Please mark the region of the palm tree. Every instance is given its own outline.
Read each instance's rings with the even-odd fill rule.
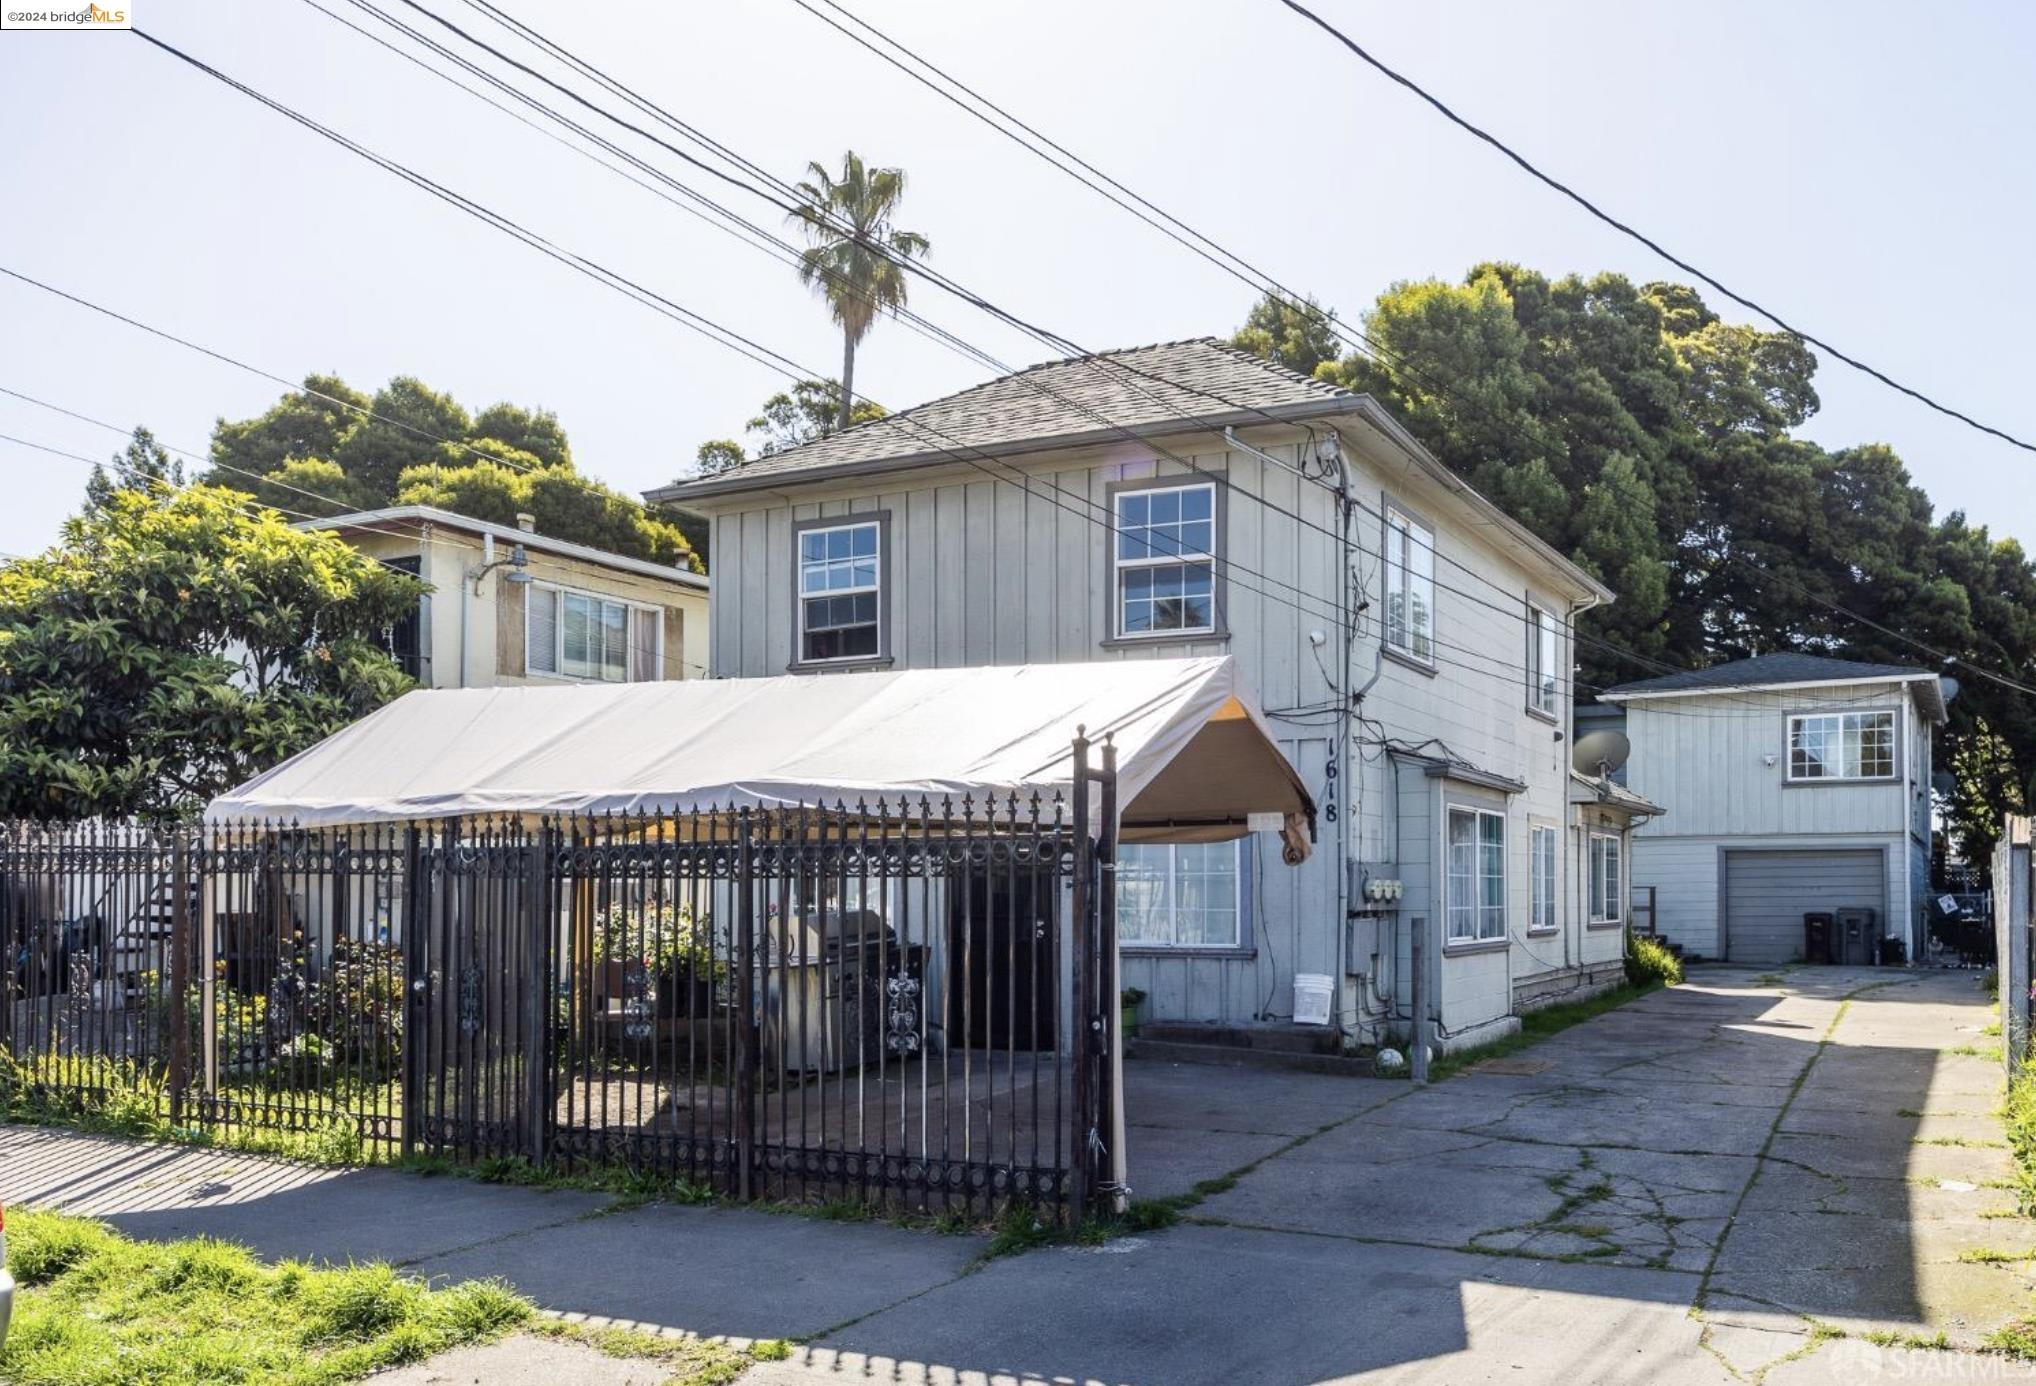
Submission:
[[[881,311],[897,312],[907,301],[906,261],[927,255],[930,241],[919,233],[894,229],[890,220],[905,190],[905,172],[896,168],[868,168],[853,151],[847,151],[838,180],[816,161],[808,164],[808,179],[796,185],[801,204],[790,218],[803,227],[811,244],[801,255],[800,279],[826,299],[833,319],[843,330],[844,350],[838,427],[847,428],[851,418],[856,347]]]

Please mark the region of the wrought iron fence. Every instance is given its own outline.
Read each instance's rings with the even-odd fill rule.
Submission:
[[[1015,1199],[1068,1216],[1108,1187],[1108,893],[1095,888],[1111,842],[1085,833],[1093,775],[1083,770],[1072,801],[951,799],[534,819],[455,819],[317,830],[264,822],[167,831],[125,825],[7,826],[0,838],[0,932],[6,959],[0,1038],[18,1086],[80,1106],[139,1102],[173,1125],[346,1159],[428,1152],[469,1160],[517,1156],[540,1166],[627,1165],[744,1198],[831,1199],[980,1217]]]

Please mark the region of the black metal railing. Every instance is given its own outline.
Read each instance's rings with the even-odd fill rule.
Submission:
[[[0,828],[0,936],[6,947],[0,1037],[15,1090],[89,1111],[137,1107],[181,1130],[344,1161],[431,1152],[471,1161],[510,1157],[547,1167],[623,1166],[742,1198],[832,1200],[981,1217],[1019,1200],[1067,1217],[1109,1195],[1108,918],[1099,876],[1110,845],[1082,832],[1096,781],[1083,744],[1074,802],[1010,797],[713,809],[692,813],[438,820],[315,830],[264,822],[172,830],[101,824]]]

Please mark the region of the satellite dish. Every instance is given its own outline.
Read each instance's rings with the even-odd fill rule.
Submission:
[[[1609,776],[1624,766],[1630,754],[1630,741],[1625,734],[1616,730],[1605,729],[1591,732],[1577,739],[1572,749],[1572,765],[1577,772],[1588,776],[1599,777]]]
[[[1951,772],[1940,771],[1932,775],[1931,785],[1934,792],[1941,797],[1950,798],[1955,796],[1957,789],[1957,780]]]
[[[1958,695],[1961,688],[1960,681],[1955,677],[1948,675],[1940,675],[1938,681],[1943,702],[1948,706]]]

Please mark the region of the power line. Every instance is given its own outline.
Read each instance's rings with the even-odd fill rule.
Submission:
[[[1629,224],[1608,213],[1570,185],[1550,175],[1502,140],[1464,117],[1406,75],[1386,64],[1298,0],[1277,1],[1312,23],[1368,65],[1425,102],[1453,124],[1494,149],[1539,182],[1579,206],[1597,220],[1618,231],[1732,301],[1761,316],[1792,335],[1887,386],[1937,412],[2026,451],[2036,452],[2036,444],[1975,418],[1891,377],[1881,370],[1798,327],[1758,301],[1736,291]]]
[[[455,206],[495,228],[650,307],[749,358],[796,379],[815,374],[801,364],[712,321],[614,271],[567,250],[526,229],[509,218],[467,198],[389,158],[383,156],[325,126],[143,31],[135,30],[139,36],[274,111],[317,133],[360,157]],[[1527,618],[1522,595],[1504,588],[1447,554],[1439,556],[1477,577],[1502,594],[1509,604],[1501,608],[1472,594],[1436,581],[1431,574],[1427,582],[1524,622]],[[1210,478],[1236,492],[1237,488],[1222,474],[1210,472],[1129,426],[1118,425],[1096,411],[1086,411],[1103,423],[1169,457],[1191,471]],[[1006,466],[1013,474],[1013,478],[998,478],[984,467],[943,446],[939,450],[997,479],[1011,480],[1029,495],[1038,495],[1029,476],[1002,460],[964,443],[969,450],[991,462]],[[1340,626],[1347,620],[1339,604],[1333,606],[1327,598],[1313,597],[1320,605],[1320,611],[1311,613],[1302,605],[1246,583],[1236,585],[1306,614],[1326,615]],[[1571,625],[1572,640],[1595,645],[1656,671],[1668,671],[1674,667],[1628,652],[1577,632]],[[1280,506],[1258,493],[1242,492],[1262,505],[1343,543],[1344,536]],[[1256,411],[1203,390],[1198,390],[1140,371],[1133,373],[1205,396],[1247,412],[1255,412],[1275,423],[1284,423],[1261,409]],[[1242,572],[1288,588],[1299,596],[1312,596],[1297,586],[1233,563],[1226,565],[1228,581],[1236,582],[1235,573]],[[910,428],[944,437],[939,430],[907,416],[890,416],[877,423]],[[1350,496],[1346,501],[1384,521],[1385,514]],[[1073,506],[1053,497],[1044,497],[1059,508],[1081,515]],[[1117,533],[1114,514],[1101,524],[1113,535]],[[1057,483],[1048,482],[1049,489],[1060,494],[1067,494]],[[1081,503],[1099,511],[1103,508],[1082,496]],[[1417,541],[1439,555],[1432,541]],[[1224,599],[1212,588],[1212,597],[1220,604]],[[414,8],[423,9],[412,0],[404,0]],[[1099,522],[1088,516],[1079,516],[1093,523]],[[603,109],[579,99],[597,111]]]
[[[170,52],[210,75],[267,106],[309,128],[329,139],[331,139],[359,155],[370,160],[387,171],[394,173],[431,193],[469,212],[490,225],[532,245],[555,258],[559,258],[588,274],[591,277],[621,291],[655,309],[667,310],[666,315],[670,316],[674,312],[680,315],[680,320],[700,331],[710,339],[719,341],[724,345],[729,345],[733,349],[742,350],[742,354],[751,356],[751,360],[758,360],[757,356],[733,343],[740,343],[759,352],[764,353],[782,363],[781,367],[770,362],[759,360],[759,364],[765,364],[771,368],[783,370],[796,378],[800,376],[809,376],[814,373],[807,370],[798,363],[756,343],[724,327],[686,309],[670,300],[647,289],[631,280],[581,257],[556,245],[533,233],[528,232],[512,221],[462,197],[434,181],[417,174],[392,160],[386,159],[329,129],[291,110],[282,104],[264,96],[253,89],[229,77],[208,65],[185,54],[171,46],[146,34],[141,35],[160,48]],[[1601,646],[1609,651],[1622,657],[1632,659],[1654,669],[1666,670],[1673,667],[1658,661],[1649,660],[1645,657],[1637,655],[1602,642],[1596,641],[1589,637],[1573,632],[1573,638],[1582,642]],[[1483,574],[1475,574],[1484,581],[1498,591],[1508,600],[1509,606],[1502,609],[1506,615],[1516,619],[1526,620],[1526,615],[1524,608],[1516,600],[1522,595],[1499,586],[1489,579],[1483,578]],[[1191,470],[1213,478],[1225,485],[1230,485],[1232,489],[1236,489],[1227,479],[1219,474],[1210,473],[1194,464],[1191,460],[1180,458],[1175,454],[1167,453]],[[1159,451],[1165,453],[1168,451],[1164,447],[1159,445],[1153,440],[1127,427],[1119,425],[1112,425],[1127,436],[1153,446]],[[938,435],[940,430],[933,429],[917,420],[911,420],[895,417],[891,420],[884,421],[894,423],[898,425],[913,427],[925,431],[930,431]],[[1284,512],[1299,521],[1341,540],[1342,536],[1338,535],[1322,526],[1315,524],[1294,512]],[[1029,480],[1021,474],[1017,483],[1029,494],[1037,494],[1029,484]],[[1446,584],[1436,584],[1446,590],[1455,591],[1473,601],[1481,601],[1472,594],[1465,593],[1460,589],[1451,588]],[[1168,381],[1161,377],[1147,375],[1146,377],[1177,388],[1193,388],[1180,386],[1177,382]],[[1239,584],[1247,590],[1258,590],[1260,594],[1274,600],[1282,600],[1274,594],[1258,589],[1254,589],[1245,584]],[[1254,499],[1260,503],[1276,510],[1281,509],[1262,496],[1253,495]],[[1361,502],[1351,498],[1358,507],[1382,518],[1381,512],[1373,510]],[[1451,558],[1447,555],[1443,555],[1444,559],[1468,571],[1476,572],[1459,561]],[[1241,408],[1233,401],[1222,400],[1222,396],[1210,396],[1207,391],[1195,391],[1229,404],[1234,408]],[[1298,593],[1303,590],[1291,584],[1287,584],[1278,579],[1267,578],[1268,581],[1272,581],[1288,587]],[[1241,565],[1229,564],[1228,566],[1233,572],[1239,570],[1251,572],[1247,569],[1241,569]],[[988,305],[992,310],[1013,321],[1021,321],[1003,314],[1001,310],[996,310],[993,306]],[[1263,410],[1256,411],[1273,422],[1284,422],[1265,414]],[[591,109],[602,109],[589,103],[583,98],[577,98],[584,104],[588,104]],[[422,11],[423,7],[415,4],[413,0],[405,0],[414,7]],[[1339,623],[1344,619],[1340,611],[1338,611],[1335,618]],[[1056,484],[1051,486],[1052,490],[1059,492],[1063,489]],[[984,300],[970,296],[972,302],[984,303]],[[1296,610],[1304,609],[1292,602],[1285,602],[1290,606],[1294,606]],[[952,456],[959,456],[948,449],[942,448]],[[464,33],[455,26],[447,25],[457,32]],[[718,334],[725,334],[725,338],[733,338],[734,342],[728,341]],[[1328,604],[1326,599],[1317,599],[1323,601],[1326,612]],[[1114,534],[1115,530],[1114,524],[1107,526]],[[992,458],[988,460],[996,461],[1001,463],[1003,459]],[[981,454],[979,449],[972,449],[980,454],[988,458],[988,454]],[[1062,504],[1059,508],[1068,509],[1072,508]],[[1102,422],[1111,423],[1106,417]],[[638,129],[631,125],[627,128]],[[610,119],[619,119],[610,115]],[[740,187],[739,180],[730,180],[737,182]],[[1488,606],[1492,603],[1481,603]],[[497,51],[490,48],[491,53]],[[665,142],[658,141],[662,146]],[[515,64],[521,68],[522,64]],[[1134,372],[1140,374],[1146,374],[1142,372]],[[489,460],[498,460],[490,457]],[[1257,576],[1266,576],[1262,573]],[[1247,496],[1252,494],[1247,491]],[[669,148],[669,144],[663,146]],[[1432,576],[1429,580],[1433,582]],[[622,122],[627,126],[627,122]],[[1121,365],[1124,363],[1115,363]],[[280,380],[280,377],[274,377]],[[982,470],[979,466],[978,470]]]
[[[1277,294],[1300,312],[1311,317],[1346,344],[1412,376],[1494,422],[1480,404],[1467,400],[1444,382],[1435,381],[1361,331],[1362,344],[1344,332],[1333,314],[1315,305],[1237,253],[1162,208],[908,46],[857,15],[836,0],[818,0],[863,31],[919,65],[1034,140],[1034,144],[888,52],[816,9],[810,0],[793,0],[794,4],[921,85],[1212,264],[1262,292]],[[1805,591],[1812,598],[1851,618],[2019,691],[2036,691],[1874,623]],[[1576,639],[1628,659],[1646,659],[1578,633]],[[1463,569],[1507,596],[1513,595],[1467,567]],[[1663,672],[1676,666],[1650,660]]]

